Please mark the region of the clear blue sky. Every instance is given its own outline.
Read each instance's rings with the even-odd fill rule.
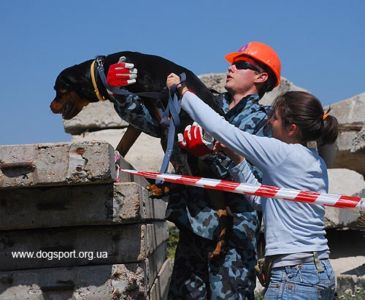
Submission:
[[[287,0],[283,1],[207,0],[122,0],[118,1],[74,0],[51,1],[47,0],[1,0],[0,5],[1,68],[0,77],[0,144],[17,144],[70,141],[71,136],[65,133],[60,115],[53,115],[48,107],[54,96],[53,86],[55,78],[62,69],[99,55],[128,50],[160,55],[188,68],[197,74],[226,71],[227,65],[222,55],[237,50],[241,45],[251,40],[263,41],[273,46],[282,58],[282,75],[297,85],[309,90],[319,97],[325,105],[365,92],[365,33],[365,0],[309,0],[303,1]]]

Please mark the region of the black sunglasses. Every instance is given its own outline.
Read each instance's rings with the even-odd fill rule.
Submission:
[[[261,73],[262,71],[260,68],[255,65],[250,63],[246,61],[235,61],[237,62],[233,62],[232,65],[235,65],[236,68],[240,70],[243,69],[250,69],[254,71],[259,72]]]

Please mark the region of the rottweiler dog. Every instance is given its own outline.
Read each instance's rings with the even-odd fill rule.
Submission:
[[[125,87],[130,92],[138,95],[158,123],[161,119],[161,105],[167,108],[169,93],[166,87],[166,78],[171,73],[181,74],[186,73],[186,86],[217,112],[222,114],[222,110],[217,103],[213,94],[193,72],[164,58],[157,56],[128,51],[123,51],[99,58],[97,60],[91,59],[63,70],[56,79],[54,88],[56,92],[56,96],[50,106],[53,113],[60,113],[66,120],[74,117],[87,105],[91,102],[96,102],[108,99],[112,101],[123,101],[123,96],[113,96],[108,91],[99,72],[101,66],[105,73],[111,64],[117,63],[120,57],[124,56],[127,63],[133,63],[138,70],[138,77],[136,83]],[[182,162],[178,166],[173,164],[177,173],[199,176],[209,176],[208,168],[197,159],[182,151],[173,157],[187,157],[184,162],[186,168],[181,168]],[[140,130],[130,126],[116,149],[124,156],[139,135]],[[219,215],[224,219],[227,214],[225,210],[225,205],[222,197],[216,192],[212,200],[214,208],[217,209]],[[181,110],[180,117],[180,125],[176,132],[182,132],[186,126],[193,122],[185,112]],[[161,130],[161,142],[164,150],[167,138],[167,130]],[[224,239],[225,226],[220,226],[224,229],[220,232],[222,243]],[[174,147],[174,152],[179,151],[178,147]],[[214,253],[219,254],[219,248]],[[224,221],[221,219],[223,225]]]
[[[186,73],[186,83],[189,89],[202,99],[216,111],[222,113],[221,109],[214,100],[214,96],[211,92],[194,73],[187,69],[159,56],[151,55],[128,51],[123,51],[103,57],[103,69],[107,71],[110,65],[116,63],[122,55],[126,58],[125,62],[133,63],[139,71],[136,83],[125,88],[129,91],[141,95],[140,97],[153,116],[160,122],[161,116],[161,109],[157,109],[157,105],[161,104],[166,107],[169,95],[166,86],[166,77],[173,72],[177,74]],[[50,106],[53,113],[61,113],[64,119],[70,119],[77,115],[83,108],[91,102],[96,102],[101,100],[111,98],[96,69],[95,60],[88,60],[82,63],[72,66],[63,70],[57,77],[54,88],[56,92],[56,96]],[[182,130],[192,121],[184,111],[180,112],[181,126],[177,130]],[[116,148],[124,156],[128,150]],[[137,135],[137,131],[133,130],[134,134]]]
[[[123,56],[126,58],[125,62],[129,63],[133,63],[138,70],[138,77],[136,83],[126,87],[131,93],[155,92],[155,97],[141,96],[142,101],[146,103],[151,103],[151,98],[156,98],[157,93],[160,93],[160,99],[166,106],[168,99],[168,92],[166,88],[166,77],[173,72],[177,74],[186,73],[186,83],[189,89],[202,99],[215,110],[221,113],[221,110],[214,100],[213,94],[193,72],[166,59],[158,56],[139,53],[137,52],[125,51],[116,53],[103,57],[103,67],[107,71],[110,65],[118,62],[118,59]],[[96,65],[93,64],[94,60],[88,60],[82,63],[72,66],[63,70],[57,77],[54,88],[56,92],[56,96],[51,105],[52,112],[57,113],[62,113],[63,119],[70,119],[77,115],[85,105],[91,102],[96,102],[100,100],[100,96],[105,99],[109,99],[109,95],[96,70]],[[192,121],[182,111],[183,119],[182,126],[189,124]],[[92,83],[92,75],[95,79],[96,86]]]

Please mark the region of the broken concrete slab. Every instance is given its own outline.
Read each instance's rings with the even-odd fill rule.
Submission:
[[[39,144],[17,145],[10,145],[0,146],[0,188],[13,188],[60,185],[71,184],[71,185],[84,184],[109,183],[115,180],[116,174],[114,160],[114,150],[110,144],[99,142],[82,142],[78,143]]]
[[[361,150],[364,151],[365,147],[365,123],[364,125],[356,135],[352,142],[352,147],[350,150],[350,152],[357,152]]]
[[[116,264],[110,265],[86,266],[63,268],[36,269],[0,272],[0,299],[27,299],[31,300],[40,299],[68,299],[91,300],[130,299],[148,299],[149,292],[159,276],[166,277],[165,274],[166,265],[169,260],[165,260],[166,243],[163,243],[151,256],[138,263]]]
[[[334,168],[345,168],[354,170],[362,174],[365,174],[365,146],[363,129],[365,125],[365,92],[348,99],[335,103],[331,105],[331,112],[338,120],[340,124],[340,134],[336,142],[337,147],[338,149],[335,161],[333,165]]]
[[[356,125],[357,124],[363,124],[365,121],[365,92],[360,94],[356,95],[347,99],[340,101],[330,105],[331,107],[331,114],[335,115],[338,120],[340,124],[348,124],[348,125],[352,124]]]
[[[159,138],[153,137],[146,134],[142,132],[136,141],[130,149],[124,158],[137,170],[152,171],[159,171],[163,160],[164,154]],[[104,141],[110,143],[115,149],[125,133],[126,129],[105,129],[103,130],[88,132],[78,135],[74,135],[71,140],[76,142],[85,141],[91,141],[95,140],[100,141]],[[172,168],[170,165],[170,169]]]
[[[351,295],[351,298],[347,298],[349,299],[353,298],[354,299],[364,299],[362,298],[356,298],[355,294],[356,295],[360,290],[363,296],[365,293],[365,276],[347,275],[340,275],[338,276],[337,277],[337,281],[336,290],[339,296],[340,295]],[[359,297],[361,296],[356,296]]]
[[[171,259],[167,259],[164,263],[153,285],[148,294],[148,295],[147,299],[152,300],[167,300],[168,298],[168,294],[170,281],[173,267],[173,262]]]
[[[81,186],[69,186],[25,189],[13,190],[5,189],[0,191],[0,230],[11,230],[78,226],[95,225],[104,225],[148,222],[148,220],[164,220],[167,203],[160,199],[153,199],[149,197],[148,191],[136,183],[130,182],[125,183]]]
[[[120,118],[120,117],[115,111],[113,103],[109,101],[101,101],[94,103],[90,103],[82,109],[80,113],[73,118],[69,120],[64,120],[64,124],[65,132],[75,135],[80,134],[86,131],[91,131],[110,128],[124,128],[128,126],[128,123]]]
[[[362,175],[352,170],[344,169],[328,169],[329,183],[329,193],[352,196],[353,195],[357,195],[361,197],[365,197],[365,181]],[[363,227],[363,222],[364,213],[358,209],[342,209],[331,207],[326,207],[325,220],[326,228],[359,229]]]
[[[327,237],[329,241],[330,255],[330,260],[336,274],[337,284],[337,288],[336,288],[338,295],[343,295],[345,290],[350,289],[355,293],[356,287],[359,287],[365,289],[365,256],[364,252],[365,238],[365,232],[361,232],[356,230],[341,230],[331,229],[327,231]]]
[[[149,224],[135,224],[108,226],[98,226],[40,229],[36,230],[12,231],[0,231],[0,270],[15,270],[33,268],[43,268],[77,266],[86,265],[110,264],[127,263],[140,261],[146,258],[162,243],[167,240],[168,236],[167,226],[166,222],[157,222]]]

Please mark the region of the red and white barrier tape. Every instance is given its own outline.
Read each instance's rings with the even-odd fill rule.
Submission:
[[[155,172],[136,171],[136,170],[121,169],[120,171],[152,179],[159,179],[164,181],[173,183],[224,191],[233,193],[253,195],[271,198],[318,204],[340,208],[357,208],[361,210],[365,210],[365,199],[358,196],[349,196],[334,194],[330,194],[307,191],[302,191],[291,189],[265,185],[253,185],[231,181],[190,176],[171,174],[163,174]]]

